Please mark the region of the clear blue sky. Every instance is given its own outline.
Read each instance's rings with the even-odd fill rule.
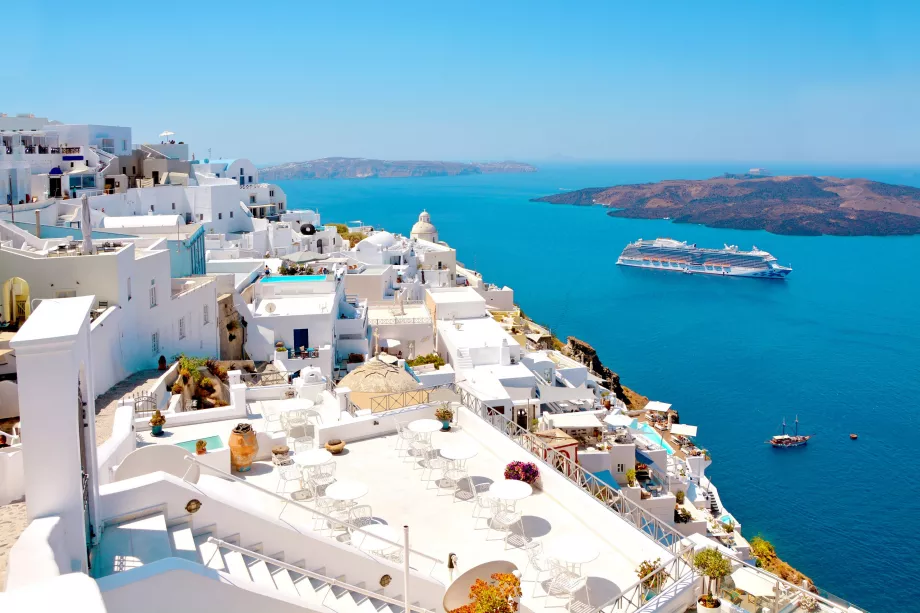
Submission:
[[[545,2],[199,2],[138,2],[89,4],[6,1],[2,13],[7,40],[0,65],[0,112],[30,112],[67,122],[93,122],[132,126],[135,141],[153,140],[166,128],[191,144],[197,156],[247,156],[257,163],[310,159],[332,155],[457,160],[578,158],[603,160],[798,161],[870,163],[920,163],[920,2]]]

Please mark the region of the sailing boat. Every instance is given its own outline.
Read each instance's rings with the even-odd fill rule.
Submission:
[[[782,434],[773,436],[769,442],[774,448],[782,448],[805,446],[812,435],[799,435],[798,430],[798,425],[799,421],[796,415],[795,424],[795,435],[786,434],[786,423],[784,417],[782,425]]]

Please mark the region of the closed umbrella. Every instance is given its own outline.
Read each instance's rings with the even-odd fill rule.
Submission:
[[[91,213],[87,195],[83,194],[81,203],[82,213],[81,229],[83,237],[82,244],[84,254],[88,255],[93,253],[93,246],[91,237],[92,231]]]

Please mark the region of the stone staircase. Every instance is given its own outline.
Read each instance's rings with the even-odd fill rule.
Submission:
[[[240,551],[241,534],[219,535],[216,526],[193,529],[187,516],[168,524],[162,511],[106,528],[94,566],[94,576],[99,577],[128,570],[163,558],[178,557],[226,574],[237,580],[237,585],[250,582],[261,587],[262,592],[276,590],[290,599],[300,600],[305,608],[343,613],[403,613],[404,607],[360,593],[355,588],[383,595],[383,588],[371,589],[362,584],[348,585],[347,576],[327,577],[324,567],[308,569],[304,560],[286,562],[284,552],[263,553],[261,543],[246,544],[244,551]],[[416,601],[412,613],[419,613],[424,610]],[[402,596],[386,596],[391,600],[401,601]],[[300,573],[299,568],[310,575]]]

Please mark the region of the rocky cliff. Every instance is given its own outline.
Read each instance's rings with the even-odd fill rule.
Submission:
[[[604,387],[610,390],[631,409],[640,409],[648,402],[647,398],[625,387],[621,383],[619,375],[604,365],[598,356],[596,350],[589,344],[575,337],[568,336],[567,343],[563,349],[563,353],[587,366],[589,371],[602,379]]]

